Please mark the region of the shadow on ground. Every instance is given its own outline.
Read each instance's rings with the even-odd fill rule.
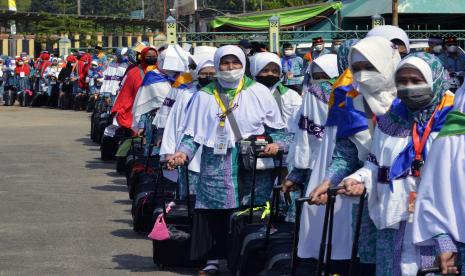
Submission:
[[[114,236],[123,238],[128,239],[143,239],[149,241],[149,238],[147,237],[148,233],[139,234],[135,232],[134,232],[132,228],[122,228],[124,229],[120,229],[112,231],[111,234]]]
[[[127,192],[127,188],[125,186],[121,185],[103,185],[99,186],[95,186],[91,187],[92,189],[101,191],[120,192]]]
[[[153,263],[152,257],[141,256],[130,254],[126,254],[122,255],[114,255],[112,261],[118,265],[115,269],[127,270],[131,272],[161,271],[158,266]],[[163,271],[174,273],[181,275],[197,275],[193,269],[173,268],[168,267],[163,269]]]

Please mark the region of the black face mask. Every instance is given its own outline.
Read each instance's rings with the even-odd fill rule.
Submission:
[[[430,87],[426,86],[408,87],[397,88],[397,95],[400,100],[411,110],[418,111],[416,110],[421,110],[429,106],[433,99],[434,95]]]
[[[264,85],[269,88],[273,87],[276,83],[280,81],[280,77],[275,76],[271,75],[266,75],[268,76],[257,76],[255,77],[256,81]]]
[[[155,57],[146,57],[145,61],[147,65],[155,65],[157,61],[157,58]]]
[[[198,84],[202,87],[203,87],[214,81],[216,79],[213,77],[209,76],[207,77],[202,77],[204,78],[199,77],[198,80]]]

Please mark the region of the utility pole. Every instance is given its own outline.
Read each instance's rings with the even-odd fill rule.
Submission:
[[[243,0],[243,13],[246,13],[246,0]]]
[[[81,16],[81,1],[79,0],[77,0],[77,15],[80,16]]]
[[[398,26],[398,0],[392,0],[392,25],[397,26]]]

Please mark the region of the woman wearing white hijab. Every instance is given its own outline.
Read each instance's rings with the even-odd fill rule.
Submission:
[[[376,275],[416,275],[419,266],[432,266],[432,248],[419,248],[414,246],[412,242],[412,225],[415,197],[421,174],[423,161],[429,159],[429,150],[434,139],[443,126],[446,117],[452,107],[453,101],[453,94],[447,90],[448,86],[446,72],[439,59],[432,55],[424,53],[418,53],[404,59],[397,68],[395,77],[398,93],[398,97],[393,103],[388,113],[379,117],[369,154],[363,167],[345,179],[343,183],[346,195],[360,195],[365,186],[367,190],[367,199],[370,218],[376,226]]]
[[[289,120],[300,107],[302,103],[302,97],[295,91],[284,86],[281,82],[281,77],[282,67],[280,59],[276,54],[268,52],[261,52],[252,56],[250,63],[250,69],[252,77],[258,82],[264,85],[270,89],[270,91],[276,100],[280,109],[284,123],[287,125]]]
[[[306,76],[303,85],[303,102],[295,116],[296,117],[291,128],[295,133],[295,142],[291,149],[288,161],[294,166],[287,178],[285,186],[292,186],[297,183],[305,187],[316,159],[315,156],[318,151],[321,144],[324,131],[324,125],[327,119],[328,105],[332,85],[339,74],[337,67],[337,55],[331,54],[319,56],[309,67],[310,76]],[[295,212],[290,212],[288,220],[293,221]],[[291,198],[296,194],[292,193]],[[292,207],[290,211],[294,211]]]
[[[348,93],[345,106],[351,106],[352,113],[360,122],[360,117],[363,113],[367,124],[359,123],[357,128],[336,139],[334,149],[326,170],[322,170],[320,166],[329,158],[323,158],[325,154],[319,154],[319,171],[312,174],[309,189],[313,204],[325,204],[327,199],[326,193],[329,187],[338,185],[342,179],[357,170],[366,159],[370,149],[375,118],[386,113],[396,95],[394,76],[395,69],[400,60],[399,52],[393,47],[391,42],[381,37],[370,37],[361,40],[350,48],[348,57],[351,88],[356,88]],[[359,254],[360,258],[362,275],[374,275],[376,259],[375,251],[376,239],[376,229],[370,219],[366,208],[362,221],[362,225]],[[351,238],[334,248],[334,259],[349,259]],[[303,246],[299,248],[299,254],[305,257],[315,257],[319,249],[314,246],[310,251]],[[342,223],[338,221],[336,225],[340,225],[343,233],[351,226],[346,221]],[[343,201],[339,200],[335,210],[342,214],[349,210],[341,210]],[[300,235],[306,235],[309,240],[313,233],[302,234],[302,226]],[[338,132],[342,130],[344,124],[338,125]],[[339,232],[335,230],[335,237],[340,236]],[[366,130],[366,124],[371,127],[370,131]],[[355,124],[355,120],[350,120],[351,124]],[[306,218],[303,213],[302,218],[304,222]],[[319,181],[320,185],[315,187]]]
[[[273,137],[274,143],[266,145],[264,153],[268,155],[276,155],[280,149],[286,150],[286,145],[280,142],[285,134],[284,130],[285,126],[280,115],[279,108],[268,88],[250,79],[244,75],[246,62],[245,56],[242,50],[236,46],[227,45],[219,48],[215,54],[214,63],[217,74],[217,80],[203,88],[191,99],[184,124],[184,135],[177,152],[169,160],[170,168],[178,166],[193,158],[198,148],[203,147],[200,164],[200,178],[196,198],[196,211],[194,217],[193,233],[191,249],[191,258],[201,260],[207,260],[207,266],[200,271],[200,275],[219,275],[219,259],[225,258],[227,250],[226,245],[227,232],[230,214],[235,209],[241,206],[238,181],[239,173],[239,141],[252,135],[258,135],[267,134]],[[256,204],[262,204],[271,193],[273,182],[268,182],[266,186],[261,183],[262,177],[257,176]],[[251,173],[246,171],[240,171],[244,178],[244,188],[250,187],[251,183],[247,181]]]
[[[435,245],[442,274],[456,274],[458,263],[462,266],[461,276],[465,275],[465,188],[464,184],[465,174],[465,122],[465,84],[455,93],[454,110],[449,113],[445,123],[429,152],[429,157],[425,163],[415,205],[413,225],[413,241],[416,245],[423,246]]]
[[[166,120],[162,142],[160,148],[160,156],[164,159],[175,153],[180,143],[183,136],[183,131],[182,126],[185,119],[187,109],[190,99],[203,87],[207,85],[214,80],[215,71],[213,61],[213,54],[211,57],[200,60],[196,67],[195,73],[198,84],[179,94],[176,101],[172,107]],[[191,194],[195,194],[196,187],[198,180],[198,175],[200,171],[200,158],[202,150],[200,147],[194,158],[189,164],[189,179]],[[183,199],[186,193],[185,182],[185,171],[183,166],[180,170],[180,175],[178,179],[180,195]]]

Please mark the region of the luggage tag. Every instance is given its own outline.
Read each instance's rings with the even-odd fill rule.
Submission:
[[[25,77],[25,73],[24,72],[20,72],[20,77],[23,78]]]
[[[217,132],[216,134],[214,148],[214,152],[212,152],[216,155],[226,155],[227,153],[228,137],[225,130],[225,117],[221,117],[223,118],[220,118],[220,124],[217,128]]]

